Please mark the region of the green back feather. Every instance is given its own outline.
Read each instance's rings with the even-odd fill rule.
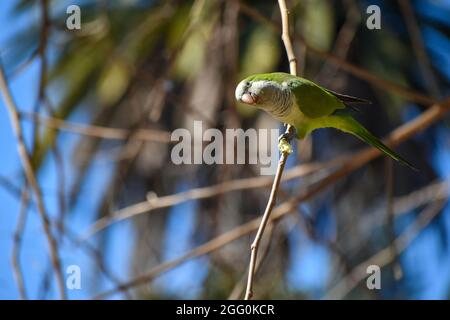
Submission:
[[[318,85],[306,79],[295,77],[289,84],[290,87],[295,96],[297,105],[302,113],[308,117],[313,119],[330,115],[337,110],[347,108],[337,97]]]
[[[288,123],[295,125],[297,130],[297,136],[299,139],[304,138],[307,134],[316,129],[329,127],[338,129],[345,132],[353,135],[372,146],[378,149],[395,160],[415,170],[417,170],[414,166],[384,144],[351,116],[343,113],[342,109],[346,108],[345,102],[350,103],[367,103],[368,101],[354,97],[338,94],[323,88],[313,82],[303,78],[284,73],[273,73],[259,74],[248,77],[246,81],[274,81],[280,84],[284,82],[289,86],[294,94],[297,105],[301,113],[290,112],[293,118]]]

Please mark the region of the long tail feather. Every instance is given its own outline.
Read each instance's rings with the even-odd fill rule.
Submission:
[[[352,117],[349,115],[332,115],[319,120],[317,125],[313,128],[318,129],[316,128],[332,127],[353,135],[365,142],[378,149],[395,160],[406,166],[410,167],[412,169],[417,171],[417,168],[415,167],[408,161],[392,150],[388,147],[372,134],[368,130]]]
[[[370,104],[373,103],[369,100],[364,99],[348,95],[338,93],[328,89],[326,89],[328,92],[335,96],[340,100],[346,105],[348,106],[356,104]]]

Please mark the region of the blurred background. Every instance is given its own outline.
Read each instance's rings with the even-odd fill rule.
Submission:
[[[192,129],[194,119],[203,121],[203,128],[281,128],[281,124],[259,111],[236,104],[233,93],[237,83],[248,74],[290,70],[280,35],[280,14],[277,1],[214,0],[120,1],[50,1],[13,0],[0,2],[0,60],[18,109],[25,141],[42,192],[65,282],[69,265],[81,268],[81,289],[66,289],[68,298],[142,299],[234,299],[243,297],[253,231],[246,223],[263,214],[273,177],[260,176],[259,165],[174,165],[171,160],[170,132],[178,128]],[[268,226],[262,243],[254,298],[283,299],[448,299],[450,295],[450,207],[448,202],[450,170],[450,119],[447,115],[396,148],[421,170],[416,172],[381,157],[348,174],[298,205],[297,209]],[[333,0],[287,0],[299,74],[333,90],[374,101],[354,115],[378,136],[384,136],[397,127],[421,115],[435,101],[443,101],[450,93],[450,0],[379,1]],[[2,148],[0,171],[0,299],[59,299],[57,280],[33,193],[25,178],[7,109],[0,100],[0,139]],[[365,147],[357,139],[331,130],[318,130],[308,140],[295,144],[285,171],[292,178],[282,184],[277,204],[312,188],[349,159],[341,158]],[[81,7],[81,30],[68,30],[66,9],[71,3]],[[381,267],[381,290],[368,290],[366,267],[375,264]],[[367,6],[375,4],[381,8],[381,29],[367,29]]]

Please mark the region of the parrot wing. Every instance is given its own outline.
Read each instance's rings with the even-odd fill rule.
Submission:
[[[325,128],[329,127],[338,129],[342,131],[353,135],[372,146],[378,149],[393,159],[417,171],[417,169],[409,162],[388,147],[377,138],[373,135],[363,126],[359,122],[349,115],[343,114],[336,114],[315,120],[313,125],[310,127],[310,131],[321,128]]]
[[[346,106],[357,104],[371,104],[372,102],[368,100],[348,95],[337,93],[331,90],[327,89],[325,90],[327,91],[336,97],[343,102]]]
[[[296,77],[289,82],[289,85],[295,97],[296,103],[301,112],[311,119],[322,117],[330,115],[335,111],[341,109],[345,109],[345,105],[339,98],[313,82],[303,78]]]

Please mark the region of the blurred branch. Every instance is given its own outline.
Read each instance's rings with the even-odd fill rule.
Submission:
[[[414,222],[399,236],[388,246],[358,265],[327,293],[324,299],[333,299],[335,300],[344,298],[349,292],[357,286],[360,281],[367,277],[367,267],[370,265],[378,265],[380,268],[387,265],[394,260],[396,256],[403,252],[420,233],[423,230],[427,227],[438,214],[447,202],[448,198],[446,199],[436,201],[428,206],[419,214]],[[395,246],[395,251],[391,248]]]
[[[269,176],[260,176],[258,177],[239,179],[228,181],[207,187],[190,189],[190,190],[166,196],[158,197],[157,196],[149,197],[146,201],[118,210],[110,216],[97,220],[86,232],[81,239],[85,239],[117,222],[137,216],[158,209],[174,206],[187,201],[209,198],[229,192],[266,187],[272,184],[272,178]],[[297,166],[286,171],[285,175],[283,176],[282,181],[287,181],[302,177],[324,169],[329,169],[343,162],[347,158],[345,157],[322,163],[308,163]]]
[[[152,280],[159,275],[191,259],[207,254],[220,248],[256,230],[259,225],[259,218],[256,218],[229,231],[197,247],[176,259],[159,265],[153,268],[146,273],[100,294],[95,297],[99,299],[105,298],[121,290],[127,289],[144,284]],[[310,188],[276,207],[270,218],[271,222],[279,220],[291,212],[296,212],[296,207],[302,202],[311,198],[341,178],[346,176],[361,167],[365,164],[381,155],[378,149],[368,148],[354,154],[341,168],[327,176]],[[441,103],[433,105],[416,118],[394,130],[384,141],[388,146],[392,147],[410,138],[417,133],[426,129],[444,116],[450,109],[450,98]]]
[[[256,218],[221,235],[197,247],[176,259],[161,264],[153,268],[146,273],[116,287],[102,293],[94,297],[94,299],[103,299],[122,290],[124,290],[144,284],[154,279],[154,278],[167,271],[174,268],[188,260],[207,254],[216,250],[247,234],[256,230],[259,225],[260,219]],[[276,222],[276,219],[272,214],[272,220]]]
[[[393,263],[393,275],[395,280],[397,281],[401,279],[403,273],[401,264],[398,258],[399,254],[398,248],[394,245],[395,235],[395,227],[394,204],[393,196],[394,192],[394,178],[393,161],[389,158],[385,158],[385,166],[386,198],[387,198],[386,205],[387,210],[386,219],[387,238],[390,240],[388,241],[394,244],[391,247],[393,257],[395,257]]]
[[[338,66],[342,69],[363,80],[388,91],[394,92],[412,101],[425,105],[432,105],[438,103],[438,101],[432,98],[409,89],[388,80],[386,80],[375,75],[362,68],[352,64],[332,54],[315,48],[306,43],[304,39],[301,37],[295,40],[300,42],[310,52],[325,60]],[[243,13],[256,20],[267,25],[275,32],[280,32],[279,26],[265,17],[253,8],[241,2],[240,3],[240,8]],[[232,0],[236,2],[240,0]]]
[[[442,181],[434,182],[407,195],[394,198],[392,206],[392,213],[395,217],[409,212],[422,206],[426,205],[432,201],[441,200],[450,197],[450,180],[444,180]],[[369,215],[360,222],[361,225],[370,225],[377,228],[380,224],[378,217],[382,216],[385,212],[385,207],[382,206]]]
[[[37,51],[37,55],[40,60],[40,66],[38,88],[38,92],[34,108],[34,117],[36,118],[44,105],[50,114],[55,114],[48,99],[46,99],[46,91],[48,67],[47,54],[48,40],[50,36],[51,22],[50,17],[49,0],[40,0],[41,21],[39,41],[39,45]],[[56,167],[57,187],[56,196],[58,200],[58,211],[56,219],[59,219],[62,226],[65,214],[65,177],[63,159],[55,138],[50,146],[53,153]],[[32,164],[37,171],[40,167],[33,162],[34,157],[40,153],[42,141],[40,135],[40,122],[34,121],[32,126],[33,136],[33,142],[30,153]],[[44,296],[51,287],[51,277],[54,266],[52,260],[47,268],[47,270],[43,275],[42,283],[44,288],[41,292]],[[62,241],[64,230],[62,227],[55,237],[55,245],[59,245]],[[25,183],[25,188],[28,188],[28,183]]]
[[[21,195],[20,204],[20,208],[19,215],[17,219],[17,223],[13,238],[12,261],[13,270],[20,296],[24,300],[28,298],[24,284],[24,280],[23,273],[20,262],[20,257],[23,234],[25,227],[27,219],[28,213],[28,208],[30,200],[29,197],[29,192],[25,186]]]
[[[424,80],[424,84],[427,88],[428,92],[434,97],[440,98],[440,93],[438,83],[433,73],[430,61],[425,48],[421,34],[420,28],[417,20],[414,13],[410,0],[398,0],[399,5],[403,16],[411,39],[411,43],[413,47],[419,66],[421,72]]]
[[[57,282],[60,297],[64,299],[66,298],[64,278],[63,278],[57,244],[52,234],[48,215],[46,211],[42,197],[42,194],[33,169],[30,157],[26,148],[18,112],[7,84],[2,67],[0,64],[0,90],[3,95],[6,109],[9,114],[14,133],[16,137],[19,155],[21,160],[25,175],[36,197],[39,214],[43,225],[44,231],[49,247],[51,261],[53,266]]]
[[[15,196],[20,196],[21,194],[21,190],[19,186],[17,186],[11,181],[12,179],[7,177],[1,176],[0,177],[0,186],[2,187],[12,195]]]
[[[37,101],[34,112],[39,112],[40,102],[44,99],[46,83],[47,69],[47,60],[46,58],[47,42],[49,34],[50,22],[49,15],[48,0],[40,0],[41,18],[41,26],[39,44],[37,51],[38,56],[39,56],[41,61],[41,65],[39,77],[38,96]],[[37,139],[37,137],[34,138]]]
[[[126,140],[130,138],[131,132],[126,129],[114,128],[91,125],[82,124],[71,122],[56,118],[33,113],[21,112],[20,117],[24,119],[35,121],[42,123],[51,128],[97,138],[108,139]],[[171,141],[169,132],[149,129],[138,129],[134,135],[133,133],[133,139],[145,141],[159,142],[166,143],[170,143]]]
[[[399,215],[402,213],[407,212],[413,209],[417,208],[426,204],[433,200],[441,200],[445,199],[449,197],[450,185],[449,179],[444,181],[440,181],[429,185],[411,193],[405,196],[400,197],[395,200],[393,207],[394,215]]]
[[[33,109],[35,118],[40,111],[41,107],[41,102],[43,102],[45,94],[47,67],[46,51],[47,47],[48,31],[50,24],[48,8],[48,0],[40,0],[41,20],[41,24],[39,40],[39,45],[37,49],[37,53],[36,57],[40,58],[40,69],[38,75],[39,79],[38,86],[38,92],[36,101]],[[40,138],[39,133],[40,131],[39,122],[34,120],[32,128],[33,135],[32,146],[30,154],[32,159],[33,159],[35,153],[39,151]]]
[[[346,59],[352,43],[357,33],[359,25],[360,25],[361,17],[358,7],[354,0],[343,0],[346,11],[346,17],[343,25],[338,32],[332,52],[335,56],[341,59]],[[333,82],[335,80],[335,76],[339,69],[337,65],[332,65],[326,61],[323,66],[316,76],[317,82],[327,86],[331,85],[336,86]]]
[[[36,48],[26,59],[11,72],[8,74],[6,74],[6,78],[11,79],[11,80],[17,77],[29,67],[35,60],[38,54],[38,48]]]
[[[290,152],[286,150],[281,152],[281,154],[267,205],[255,238],[251,246],[251,254],[249,266],[248,278],[245,296],[245,300],[250,300],[253,296],[253,286],[256,269],[257,256],[260,243],[266,226],[268,222],[274,206],[275,206],[276,198],[281,179],[286,162]],[[293,75],[297,75],[297,62],[291,40],[289,34],[289,20],[288,16],[289,12],[284,0],[278,0],[282,22],[282,30],[281,37],[284,44],[289,62],[290,72]],[[294,128],[287,124],[286,134],[292,136]]]
[[[120,285],[120,280],[106,265],[104,261],[102,256],[102,252],[89,242],[85,242],[81,248],[88,254],[92,257],[96,266],[103,274],[106,278],[116,285]],[[61,231],[59,232],[63,235],[74,245],[78,244],[77,243],[77,235],[69,227],[62,225],[62,221],[55,221],[52,226],[56,228]],[[120,291],[129,299],[131,299],[131,295],[125,290]],[[61,232],[63,230],[65,232]]]
[[[27,299],[27,297],[23,283],[23,275],[20,268],[20,254],[24,228],[26,223],[27,207],[31,202],[28,191],[24,189],[22,192],[15,193],[14,195],[20,197],[21,208],[20,209],[15,232],[13,238],[12,261],[14,271],[20,294],[22,299]],[[112,273],[107,267],[101,257],[99,250],[88,242],[86,242],[80,247],[93,257],[95,263],[99,269],[104,275],[108,279],[115,284],[120,284],[119,278]],[[62,221],[51,221],[52,227],[59,230],[62,235],[68,239],[72,244],[77,245],[77,236],[70,228],[62,225]],[[131,298],[127,291],[122,292]],[[64,229],[64,234],[60,231]]]

